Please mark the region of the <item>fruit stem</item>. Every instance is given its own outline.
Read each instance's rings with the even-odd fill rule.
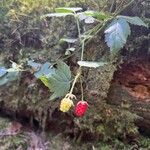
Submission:
[[[82,99],[80,100],[84,101],[84,97],[83,90],[83,83],[81,77],[80,78],[80,82],[81,88],[81,92],[82,98],[81,96]]]
[[[81,74],[81,68],[80,66],[77,72],[77,75],[76,75],[74,80],[70,91],[69,94],[72,94],[75,84],[80,76]]]

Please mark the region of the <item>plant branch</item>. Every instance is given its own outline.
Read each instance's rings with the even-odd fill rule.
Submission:
[[[132,5],[135,0],[133,0],[126,5],[120,10],[117,12],[113,14],[113,17],[105,21],[101,24],[96,25],[89,34],[93,33],[94,32],[93,36],[86,41],[85,44],[85,45],[89,43],[93,38],[93,37],[99,33],[103,33],[102,32],[111,21],[118,15],[126,9],[131,5]],[[62,59],[62,60],[66,60],[75,54],[75,52],[70,55],[63,58]],[[82,49],[80,48],[79,48],[78,51]]]
[[[81,68],[80,66],[77,72],[77,75],[76,75],[74,80],[70,91],[69,94],[72,94],[75,84],[80,76],[81,74]]]
[[[123,8],[117,11],[114,16],[117,16],[118,15],[126,9],[131,5],[132,5],[132,3],[136,0],[131,0],[127,5],[123,6]]]
[[[116,4],[116,0],[113,0],[109,11],[111,13],[113,11],[114,7]]]

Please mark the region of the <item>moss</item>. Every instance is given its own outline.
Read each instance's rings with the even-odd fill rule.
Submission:
[[[0,117],[0,134],[1,132],[0,139],[0,149],[3,150],[15,150],[19,147],[23,149],[24,150],[28,149],[27,148],[28,141],[27,139],[27,135],[25,135],[25,134],[21,132],[20,134],[14,135],[5,135],[5,132],[9,127],[11,123],[12,122],[8,119]]]

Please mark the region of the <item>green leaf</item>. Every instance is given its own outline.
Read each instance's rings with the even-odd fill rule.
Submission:
[[[13,81],[17,79],[18,79],[19,75],[19,71],[20,71],[22,66],[17,64],[14,62],[12,62],[12,68],[7,69],[4,67],[0,67],[0,86],[1,86],[8,83],[8,82]]]
[[[105,65],[106,64],[108,63],[104,62],[100,62],[86,61],[78,61],[77,63],[81,66],[95,68],[100,67]]]
[[[4,67],[0,67],[0,77],[1,77],[7,73],[7,69]]]
[[[41,75],[40,80],[49,88],[51,92],[53,92],[52,96],[50,98],[51,100],[65,95],[66,94],[67,94],[70,88],[71,73],[70,69],[68,65],[61,61],[58,61],[57,65],[57,69],[55,69],[55,73],[50,76],[50,77],[42,76]]]
[[[3,76],[1,77],[0,78],[0,86],[1,86],[8,83],[9,82],[13,81],[18,79],[19,75],[19,72],[15,71],[13,72],[9,72]]]
[[[70,15],[74,15],[71,13],[49,13],[51,14],[47,14],[42,17],[64,17]]]
[[[110,18],[111,16],[108,14],[104,12],[90,11],[86,11],[83,13],[87,16],[91,16],[97,18],[99,20],[105,20]]]
[[[115,19],[109,26],[105,31],[105,41],[106,41],[108,46],[109,46],[111,51],[117,51],[121,49],[125,44],[127,40],[127,38],[131,33],[130,27],[128,23],[125,19],[119,18],[120,19]]]
[[[45,63],[41,66],[40,70],[34,73],[35,77],[38,78],[41,76],[43,76],[43,75],[48,77],[52,75],[54,72],[54,68],[53,68],[51,63],[47,62]]]
[[[65,54],[66,55],[70,55],[71,53],[71,52],[75,51],[75,48],[73,47],[69,47],[71,48],[67,48]]]
[[[148,27],[148,25],[143,22],[139,17],[135,17],[123,16],[119,15],[119,16],[116,17],[118,18],[122,18],[129,22],[131,24],[135,25]]]
[[[36,72],[34,74],[36,78],[40,78],[42,76],[48,76],[46,77],[52,76],[50,75],[54,73],[54,69],[51,63],[47,62],[42,65],[42,64],[34,62],[35,61],[30,60],[29,62],[28,60],[28,65],[32,67],[32,69]]]
[[[80,21],[84,20],[85,23],[89,24],[94,23],[95,19],[96,18],[91,17],[93,16],[87,15],[83,12],[82,13],[78,13],[77,15]]]
[[[34,69],[34,70],[39,71],[42,65],[42,64],[34,62],[33,60],[30,60],[26,63]]]
[[[58,7],[60,8],[56,8],[55,11],[58,13],[73,13],[79,11],[81,11],[83,9],[79,7]]]
[[[45,76],[40,76],[39,79],[43,82],[46,87],[50,88],[49,81],[49,79]]]

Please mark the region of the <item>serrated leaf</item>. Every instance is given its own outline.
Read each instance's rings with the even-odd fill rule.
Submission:
[[[28,65],[31,66],[34,71],[34,74],[36,78],[39,78],[40,76],[44,76],[43,75],[48,77],[49,75],[50,77],[53,72],[54,74],[54,68],[53,68],[51,63],[47,62],[42,65],[42,64],[34,62],[35,61],[30,60],[29,62],[28,60]]]
[[[0,67],[0,77],[1,77],[7,73],[7,69],[4,67]]]
[[[148,25],[143,22],[139,17],[135,17],[123,16],[120,15],[116,17],[118,18],[122,18],[129,22],[130,23],[134,25],[143,26],[148,27]]]
[[[30,60],[27,62],[29,66],[30,66],[36,71],[40,70],[40,69],[42,65],[42,64],[34,62],[33,60]]]
[[[1,77],[0,78],[0,86],[1,86],[8,83],[9,82],[13,81],[18,79],[19,75],[19,72],[15,71],[17,72],[13,71],[15,72],[9,72],[3,76]]]
[[[35,77],[38,78],[41,76],[43,76],[43,75],[48,77],[52,75],[54,72],[55,71],[54,68],[53,68],[51,63],[47,62],[45,63],[41,66],[40,70],[34,73]]]
[[[115,19],[109,26],[105,31],[105,41],[106,41],[108,46],[109,46],[111,51],[112,51],[115,50],[113,51],[120,50],[124,46],[127,40],[127,38],[131,33],[131,31],[128,23],[125,19],[119,18],[121,19]]]
[[[71,13],[49,13],[51,14],[47,14],[42,17],[64,17],[70,15],[74,15]]]
[[[8,79],[4,76],[2,77],[0,77],[0,86],[1,86],[7,83],[8,81]]]
[[[79,7],[58,7],[60,8],[56,8],[55,11],[58,13],[73,13],[79,11],[81,11],[83,9]]]
[[[44,76],[40,76],[39,79],[43,82],[46,87],[50,88],[49,81],[48,77]]]
[[[13,72],[8,72],[6,76],[8,80],[8,81],[12,81],[16,80],[19,76],[19,71],[15,71]]]
[[[91,16],[96,18],[100,20],[105,20],[111,17],[110,15],[103,12],[91,11],[86,11],[83,13],[87,16]]]
[[[70,88],[71,73],[70,69],[68,65],[61,61],[58,61],[57,65],[57,69],[55,69],[55,73],[51,75],[51,76],[47,78],[46,76],[41,76],[40,78],[43,83],[49,88],[52,93],[53,91],[53,93],[50,99],[52,100],[53,99],[63,96],[68,93],[68,92]]]
[[[77,63],[81,66],[86,67],[95,68],[103,66],[108,63],[106,62],[100,62],[86,61],[78,61]]]

